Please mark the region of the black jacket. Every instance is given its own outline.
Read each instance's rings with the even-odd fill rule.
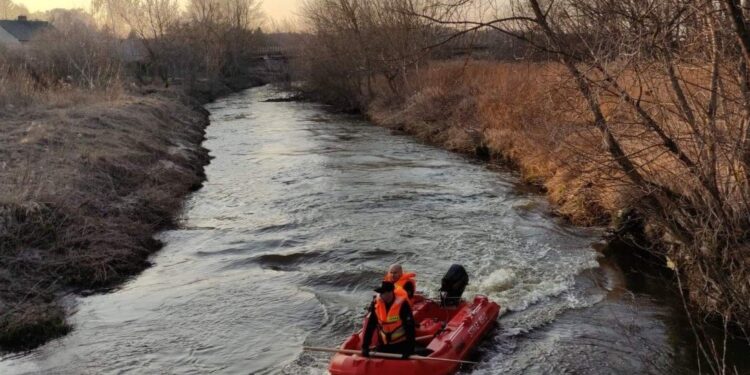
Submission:
[[[416,333],[414,318],[408,302],[404,301],[401,306],[399,314],[406,336],[406,341],[395,345],[403,345],[404,351],[400,354],[410,355],[414,352]],[[366,324],[363,341],[363,350],[366,345],[369,350],[369,345],[372,339],[373,332],[377,329],[378,321],[375,311],[375,298],[370,305],[369,310],[369,316]],[[392,304],[386,304],[386,309],[390,308]],[[383,343],[379,343],[379,347],[383,345]]]
[[[404,285],[403,289],[407,292],[409,298],[413,298],[415,292],[414,283],[412,282],[406,282]]]

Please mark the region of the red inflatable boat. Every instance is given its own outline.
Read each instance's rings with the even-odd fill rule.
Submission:
[[[426,347],[425,356],[429,357],[456,360],[464,360],[477,345],[481,339],[494,325],[499,313],[499,304],[490,301],[486,296],[476,295],[471,303],[463,300],[455,306],[442,307],[438,302],[415,295],[413,309],[415,320],[418,324],[416,333],[418,346]],[[333,356],[329,368],[331,375],[378,375],[416,374],[435,375],[454,374],[459,368],[461,363],[423,359],[390,359],[338,353]],[[340,349],[360,351],[364,332],[360,330],[344,342]],[[375,345],[375,337],[370,345]]]

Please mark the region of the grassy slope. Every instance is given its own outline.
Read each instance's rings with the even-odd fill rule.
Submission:
[[[158,230],[171,225],[185,195],[200,185],[203,178],[203,167],[208,161],[207,151],[200,146],[209,117],[196,101],[174,91],[153,91],[149,93],[124,94],[115,99],[99,99],[94,92],[77,102],[59,107],[30,107],[12,115],[6,112],[0,122],[0,275],[0,347],[13,350],[31,348],[68,331],[59,297],[68,291],[112,286],[147,266],[146,257],[161,246],[152,236]]]
[[[543,187],[559,213],[578,225],[606,224],[616,212],[627,205],[628,193],[626,189],[607,183],[618,172],[612,169],[589,167],[598,163],[607,163],[606,156],[597,146],[601,144],[601,138],[586,126],[576,91],[563,81],[564,73],[554,64],[524,64],[480,62],[474,61],[467,65],[462,62],[436,63],[421,71],[412,81],[415,86],[401,94],[404,98],[395,99],[382,88],[378,97],[368,108],[368,115],[375,123],[404,131],[426,141],[454,151],[482,155],[512,163],[520,169],[525,180]]]

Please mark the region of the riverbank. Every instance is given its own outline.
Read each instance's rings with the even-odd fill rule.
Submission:
[[[201,105],[227,93],[260,84],[261,80],[251,76],[239,78],[230,84],[207,81],[188,89],[135,88],[113,95],[76,89],[55,93],[56,100],[3,112],[0,135],[0,286],[0,350],[28,350],[71,330],[66,322],[66,308],[60,300],[65,294],[80,292],[90,293],[113,287],[149,266],[147,257],[162,246],[153,236],[157,231],[173,226],[184,197],[199,187],[205,178],[203,168],[209,161],[208,151],[201,146],[208,123],[208,113]]]
[[[573,108],[576,103],[575,88],[561,85],[562,69],[554,64],[522,64],[473,61],[467,65],[462,62],[434,63],[414,78],[412,90],[405,90],[403,100],[399,100],[382,88],[368,106],[365,114],[376,124],[407,133],[427,142],[453,151],[477,156],[482,159],[510,164],[519,170],[523,180],[544,190],[557,213],[578,225],[607,225],[620,208],[627,207],[629,195],[627,190],[599,183],[606,173],[617,173],[599,168],[584,166],[582,158],[576,155],[577,145],[586,148],[585,153],[595,159],[603,159],[607,156],[595,146],[601,143],[593,141],[594,134],[587,130],[583,119],[577,118],[580,111]]]
[[[585,102],[561,65],[554,63],[508,63],[484,61],[456,61],[452,62],[433,62],[412,73],[408,81],[396,88],[379,81],[373,85],[373,96],[361,100],[365,105],[362,110],[373,123],[412,135],[423,141],[454,151],[514,165],[525,181],[541,188],[554,208],[555,213],[578,225],[606,225],[616,228],[634,228],[653,245],[650,251],[657,255],[664,267],[679,265],[681,282],[689,302],[705,316],[718,316],[743,326],[749,323],[742,318],[746,309],[734,303],[746,294],[746,269],[737,264],[749,264],[733,256],[728,258],[706,249],[698,255],[671,236],[657,217],[639,211],[645,192],[626,178],[603,145],[601,133],[590,126],[592,119]],[[629,156],[649,170],[655,181],[679,192],[685,182],[674,177],[679,168],[669,156],[654,151],[654,139],[633,127],[621,126],[610,129],[629,150],[638,150]],[[629,121],[617,96],[602,92],[602,106],[606,117]],[[727,267],[727,262],[735,262],[720,287],[704,267]],[[725,317],[723,308],[733,305],[734,315]]]

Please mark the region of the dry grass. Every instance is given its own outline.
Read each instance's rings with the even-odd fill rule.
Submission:
[[[11,349],[30,348],[67,331],[63,310],[56,301],[61,294],[72,289],[109,287],[147,266],[146,256],[161,246],[152,236],[159,229],[170,225],[184,195],[199,185],[203,179],[202,168],[207,162],[207,153],[200,146],[208,115],[196,104],[177,92],[164,91],[139,94],[120,94],[116,98],[96,96],[93,91],[44,105],[28,105],[15,113],[5,113],[0,128],[0,299],[0,347]]]
[[[121,41],[112,34],[75,18],[60,17],[53,30],[35,35],[34,40],[20,48],[0,48],[0,349],[28,349],[66,332],[65,312],[58,304],[60,294],[112,286],[147,266],[147,256],[161,246],[153,237],[156,231],[170,225],[186,194],[200,185],[208,155],[201,146],[208,115],[198,103],[264,82],[265,76],[258,63],[249,62],[261,37],[250,30],[224,29],[220,34],[205,36],[205,27],[186,23],[160,38],[162,43],[144,64],[122,61]],[[215,59],[215,66],[206,66],[206,55],[214,51],[232,52],[232,60],[223,55]],[[147,87],[144,82],[152,82],[158,74],[161,84],[180,82],[170,90]]]
[[[401,97],[394,96],[384,87],[379,87],[377,99],[369,103],[368,114],[374,122],[412,134],[426,141],[454,151],[488,156],[514,164],[522,173],[523,178],[544,188],[550,201],[559,213],[579,225],[604,225],[617,222],[623,213],[644,208],[640,200],[650,193],[626,178],[605,147],[601,133],[592,126],[592,118],[579,92],[568,80],[569,75],[556,63],[503,63],[470,61],[466,62],[434,62],[412,75],[410,82],[414,88]],[[714,230],[714,217],[696,173],[678,160],[617,94],[603,90],[600,94],[603,111],[612,132],[622,144],[624,151],[650,181],[669,189],[681,197],[672,208],[682,224],[694,229],[694,242],[683,243],[670,236],[668,224],[658,213],[641,212],[648,237],[660,244],[659,253],[679,265],[681,277],[692,302],[704,313],[716,315],[732,311],[732,320],[746,326],[750,323],[750,310],[746,302],[749,296],[750,259],[746,254],[747,228],[742,226],[747,216],[747,185],[736,140],[741,138],[740,127],[742,110],[737,104],[740,100],[725,100],[721,106],[722,114],[713,133],[717,139],[716,179],[730,223]],[[664,72],[640,70],[638,77],[625,69],[617,75],[618,83],[633,93],[642,85],[641,105],[701,168],[711,168],[704,140],[675,114],[680,111],[672,99]],[[697,113],[703,113],[709,68],[681,68],[680,76],[689,84],[691,104]],[[740,95],[738,89],[727,84],[721,92],[728,97]],[[728,242],[724,246],[718,241],[719,228]],[[701,124],[697,132],[705,132],[709,125]]]
[[[208,161],[207,151],[201,147],[208,115],[198,103],[213,100],[217,96],[261,83],[263,78],[250,68],[233,76],[201,80],[169,90],[140,86],[129,79],[110,36],[86,27],[75,27],[64,32],[46,35],[23,49],[0,51],[0,349],[17,350],[32,348],[67,332],[66,313],[59,303],[60,294],[110,287],[148,266],[147,257],[162,245],[152,237],[157,231],[171,225],[185,195],[199,186],[203,179],[203,167]]]
[[[520,169],[525,180],[545,188],[560,213],[578,224],[601,224],[607,222],[611,214],[624,205],[625,195],[615,184],[600,184],[604,180],[612,179],[598,164],[607,162],[606,155],[597,147],[600,143],[585,122],[586,118],[574,89],[567,84],[564,71],[557,64],[499,63],[473,61],[468,63],[460,62],[434,63],[412,80],[419,85],[402,101],[391,98],[377,100],[371,104],[368,114],[376,122],[386,126],[400,129],[427,141],[455,151],[469,153],[488,152],[491,157],[512,163]]]

